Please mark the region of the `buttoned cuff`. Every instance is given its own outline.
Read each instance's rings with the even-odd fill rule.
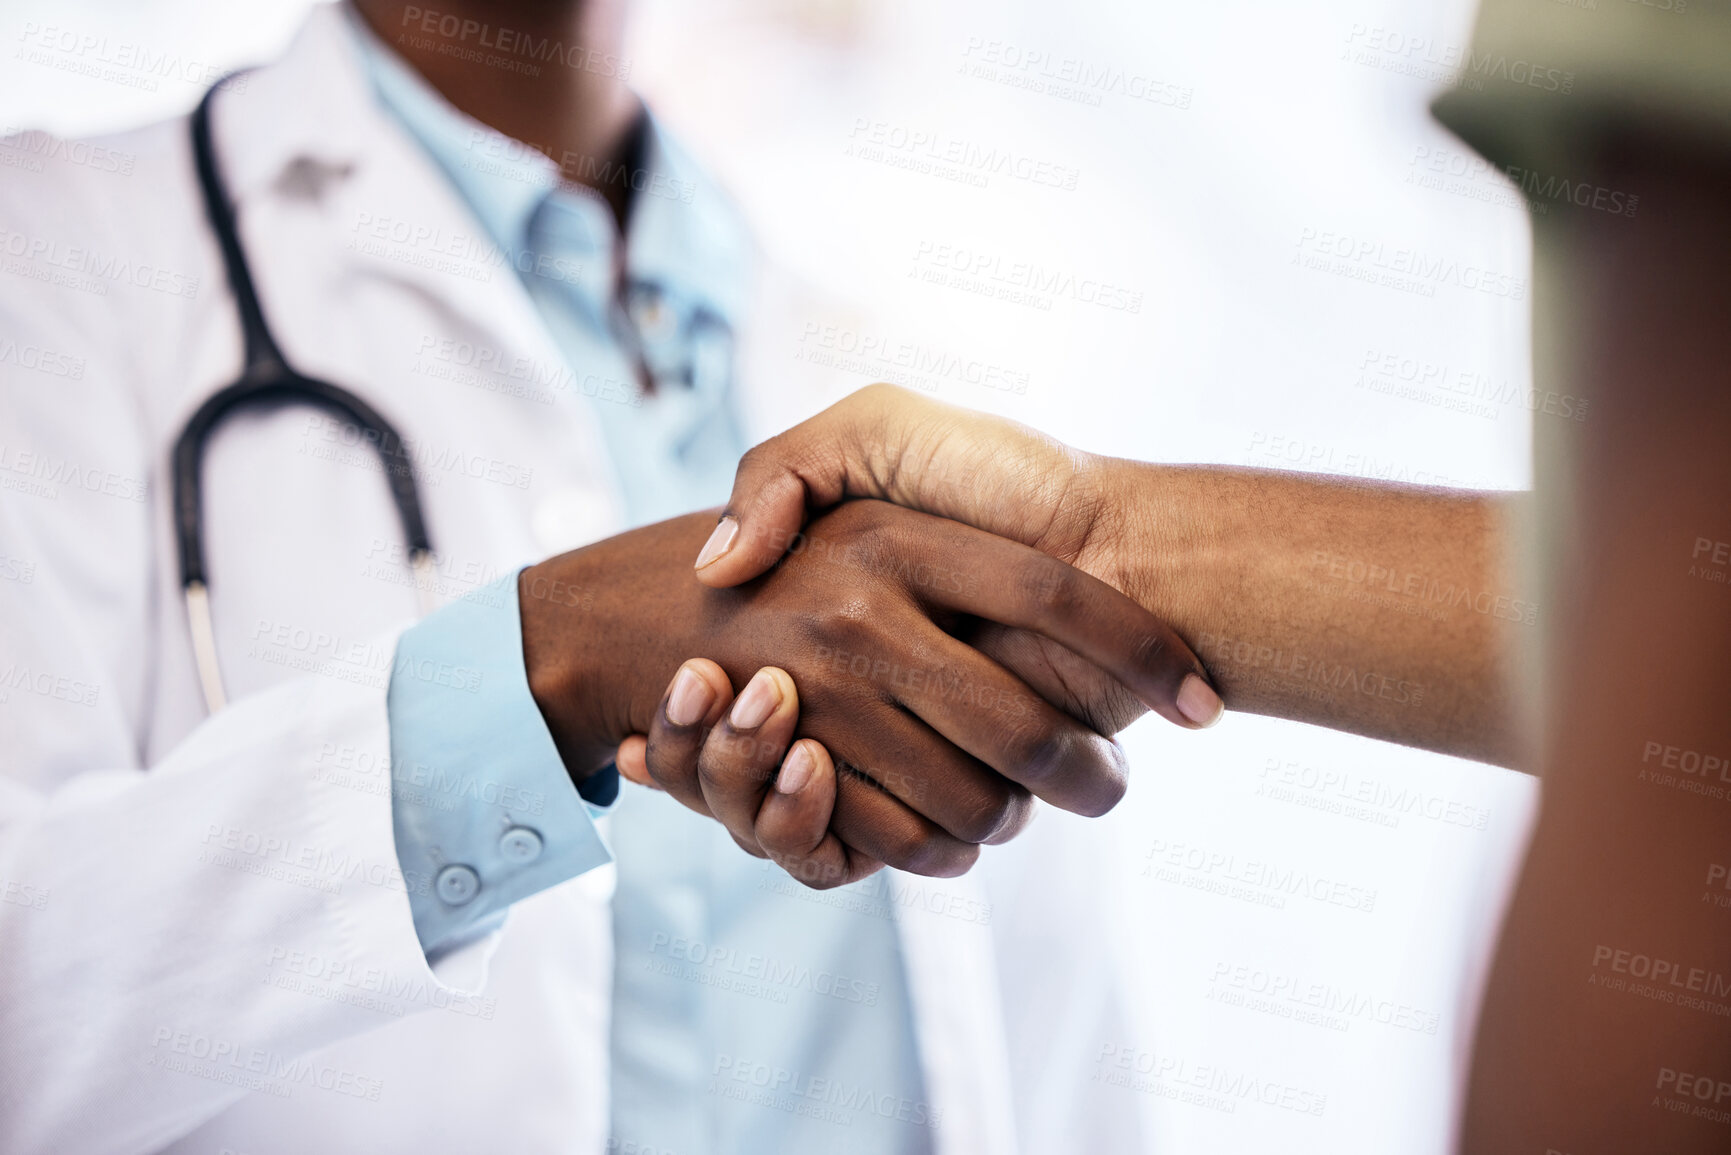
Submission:
[[[605,770],[585,782],[587,801],[573,785],[528,686],[523,654],[516,572],[442,608],[404,633],[398,643],[388,692],[393,827],[400,866],[434,880],[424,893],[409,892],[414,927],[428,957],[492,924],[512,903],[609,862],[611,857],[593,822],[616,795],[617,775]]]

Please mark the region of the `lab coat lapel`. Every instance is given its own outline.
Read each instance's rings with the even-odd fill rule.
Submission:
[[[509,262],[498,254],[436,166],[375,103],[336,9],[315,9],[286,56],[218,99],[215,132],[265,309],[288,356],[304,371],[366,388],[355,367],[376,363],[376,335],[344,313],[357,281],[385,278],[435,304],[446,331],[551,365],[563,358]],[[955,910],[989,911],[982,888],[971,876],[939,882],[894,872],[895,905],[928,1101],[941,1119],[935,1133],[937,1155],[1016,1155],[1008,1057],[990,928],[981,920],[954,917]],[[571,452],[598,463],[606,460],[594,422],[576,423],[586,441]],[[368,234],[387,216],[384,245],[368,247]],[[597,493],[613,489],[596,470]]]
[[[245,90],[218,99],[218,137],[235,199],[242,205],[241,226],[267,312],[287,353],[304,371],[336,376],[340,366],[358,361],[332,342],[333,333],[355,329],[330,313],[358,280],[388,280],[428,300],[466,337],[545,366],[560,365],[563,358],[506,254],[500,252],[434,162],[376,102],[340,11],[328,5],[314,10],[282,61],[245,78]],[[602,460],[599,441],[588,447],[590,460]]]
[[[1017,1144],[1011,1093],[1010,1068],[990,925],[990,903],[975,873],[941,881],[890,870],[889,880],[908,980],[917,1043],[929,1103],[939,1120],[935,1133],[936,1155],[971,1155],[978,1152],[1015,1155]]]

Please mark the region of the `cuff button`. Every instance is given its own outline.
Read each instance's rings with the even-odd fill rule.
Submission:
[[[468,865],[454,864],[445,867],[436,875],[435,888],[440,899],[449,906],[462,906],[473,900],[478,893],[481,885],[477,873]]]
[[[507,830],[502,836],[499,843],[499,850],[503,858],[514,865],[526,865],[538,859],[543,849],[543,841],[538,832],[531,828],[523,826],[516,826]]]

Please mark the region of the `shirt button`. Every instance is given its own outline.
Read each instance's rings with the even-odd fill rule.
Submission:
[[[440,899],[447,904],[453,906],[465,905],[475,898],[481,886],[477,873],[468,865],[454,864],[443,868],[436,877],[435,888]]]
[[[509,828],[502,836],[499,843],[499,852],[509,862],[519,865],[525,865],[534,861],[539,857],[543,849],[543,840],[535,829],[522,826]]]

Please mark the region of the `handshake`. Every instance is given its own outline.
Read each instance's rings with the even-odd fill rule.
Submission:
[[[1006,421],[939,405],[890,386],[871,386],[744,457],[726,515],[692,514],[621,535],[527,568],[518,580],[529,686],[575,782],[614,760],[623,775],[720,821],[745,851],[773,859],[804,884],[821,889],[855,881],[886,865],[942,877],[967,871],[982,845],[1011,839],[1031,818],[1034,798],[1086,816],[1111,810],[1126,790],[1126,763],[1111,736],[1147,708],[1192,729],[1215,722],[1223,705],[1200,661],[1183,639],[1133,597],[1138,512],[1124,503],[1136,490],[1115,466]]]

